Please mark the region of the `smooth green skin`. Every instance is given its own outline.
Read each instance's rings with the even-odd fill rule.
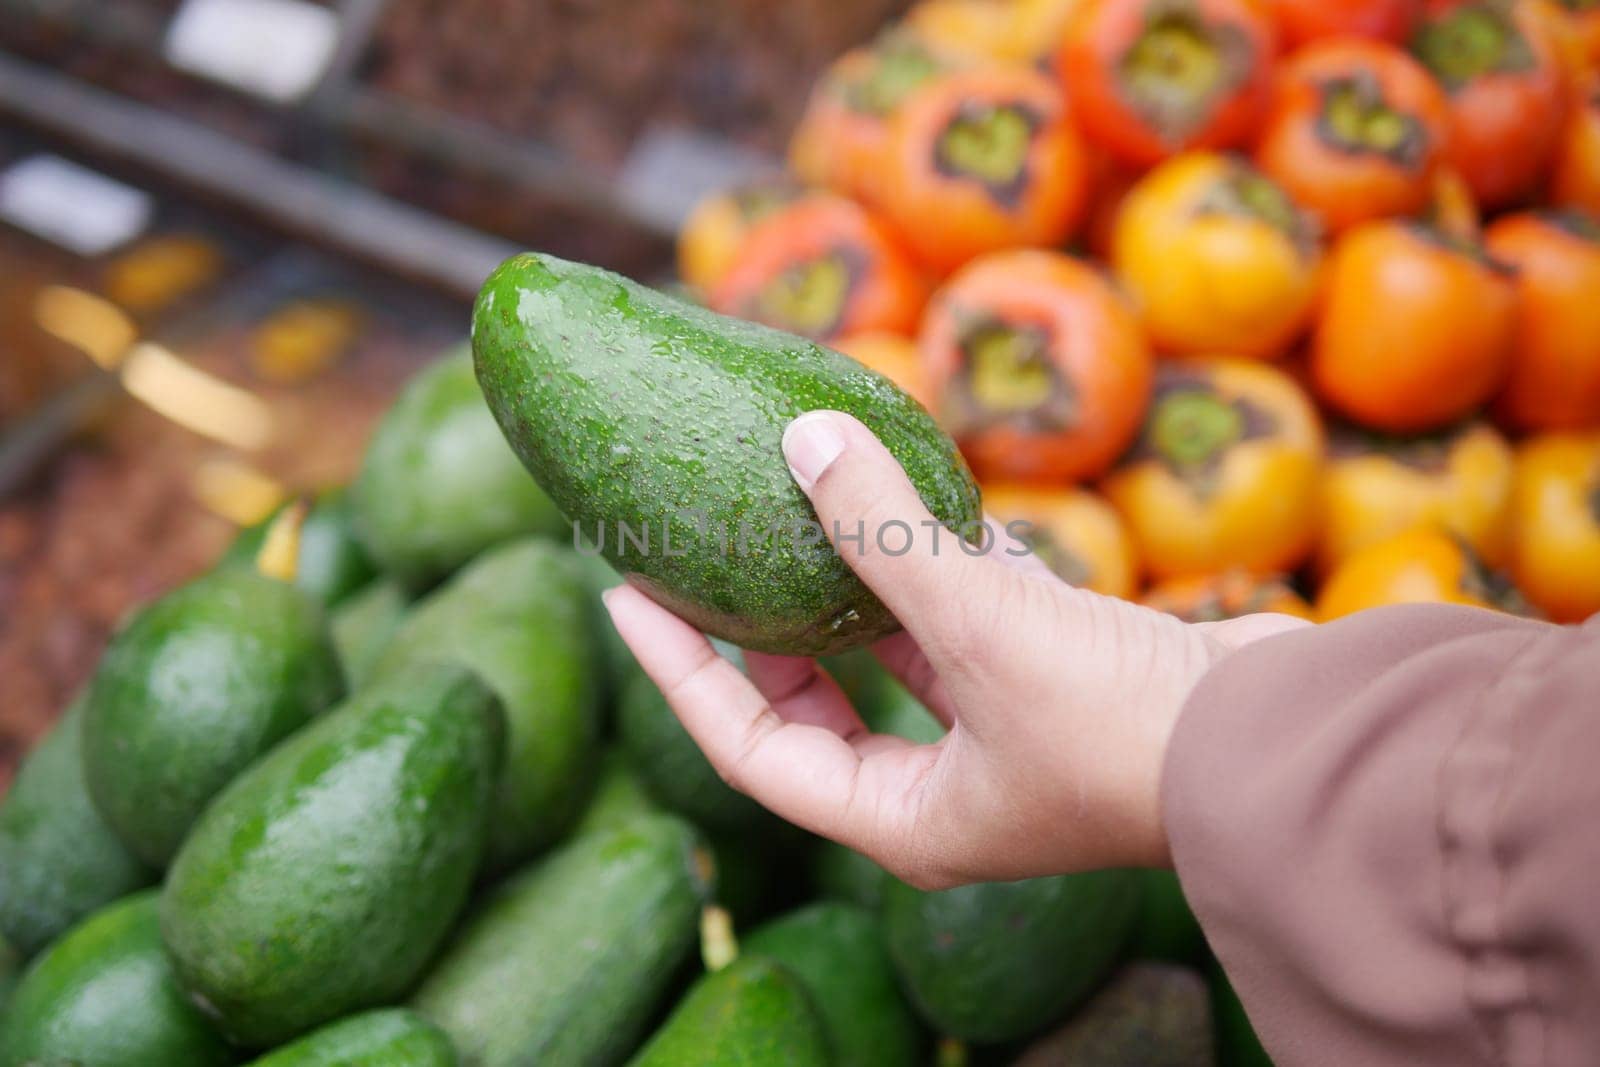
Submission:
[[[426,588],[494,545],[527,535],[570,536],[570,527],[511,452],[485,406],[465,350],[455,351],[415,375],[378,425],[350,493],[351,520],[357,535],[381,568],[415,589]]]
[[[1141,1067],[1211,1067],[1215,1064],[1210,999],[1204,979],[1191,969],[1163,965],[1136,964],[1122,970],[1056,1031],[1032,1044],[1016,1062],[1015,1067],[1102,1067],[1126,1064]]]
[[[829,664],[842,686],[848,681],[854,692],[853,699],[866,726],[874,732],[902,737],[920,744],[933,744],[941,739],[945,731],[936,718],[896,680],[873,661],[871,666],[859,663],[849,665]],[[811,876],[820,896],[878,909],[890,876],[874,861],[842,845],[827,840],[819,845],[811,861]]]
[[[630,1062],[632,1067],[825,1067],[833,1063],[821,1019],[799,978],[768,958],[743,958],[698,980],[661,1028]]]
[[[579,837],[502,886],[467,923],[414,996],[410,1004],[453,1037],[465,1067],[597,1067],[619,1062],[633,1047],[680,966],[697,945],[699,914],[708,894],[709,861],[692,826],[673,816],[643,816],[616,830]]]
[[[1209,970],[1212,999],[1213,1018],[1216,1034],[1218,1067],[1273,1067],[1273,1061],[1263,1047],[1239,999],[1221,968],[1213,963]]]
[[[206,1067],[236,1063],[237,1055],[181,995],[163,950],[157,915],[157,892],[152,890],[126,898],[96,913],[77,926],[34,961],[17,988],[0,1026],[0,1066],[38,1065],[76,1067]]]
[[[886,871],[874,861],[848,847],[826,840],[819,843],[810,860],[810,877],[817,896],[822,899],[837,901],[875,910],[881,905],[884,886],[889,877]]]
[[[942,1034],[981,1044],[1024,1038],[1049,1025],[1093,992],[1119,960],[1138,907],[1138,883],[1129,872],[1114,870],[1001,883],[982,883],[939,892],[922,892],[893,879],[886,883],[882,910],[888,948],[904,987],[923,1018]]]
[[[492,819],[486,867],[489,872],[505,872],[553,844],[579,816],[592,783],[600,731],[599,685],[595,650],[590,640],[590,610],[571,549],[549,541],[526,539],[492,549],[414,607],[372,670],[379,679],[421,660],[459,662],[475,670],[497,694],[507,715],[506,761]]]
[[[81,744],[84,703],[81,698],[70,706],[56,726],[24,761],[0,807],[0,933],[25,957],[34,955],[84,917],[103,906],[153,882],[156,874],[131,854],[94,807],[84,777]]]
[[[348,690],[355,691],[368,680],[387,646],[400,628],[411,601],[404,587],[391,579],[381,578],[352,595],[331,612],[329,625],[333,644]]]
[[[309,510],[301,527],[294,585],[327,606],[334,606],[371,581],[377,573],[375,564],[351,529],[347,492],[343,489],[332,489],[320,495]],[[225,553],[219,565],[253,568],[269,527],[281,512],[281,508],[266,520],[242,530]]]
[[[493,792],[502,756],[503,717],[489,689],[463,667],[423,664],[374,684],[273,751],[230,786],[208,810],[172,866],[162,899],[162,930],[183,987],[235,1042],[250,1047],[267,1048],[341,1015],[390,1002],[410,988],[441,943],[464,904],[482,853]]]
[[[615,748],[609,748],[601,755],[594,788],[587,806],[572,830],[573,837],[608,832],[624,827],[638,817],[660,813],[661,809],[651,797],[643,783],[631,768],[624,754]]]
[[[409,1010],[391,1008],[375,1010],[331,1023],[252,1062],[249,1067],[456,1067],[458,1060],[454,1047],[447,1036],[435,1026]]]
[[[19,953],[2,939],[0,939],[0,1022],[3,1022],[6,1007],[16,984],[19,979],[23,961]]]
[[[1141,884],[1141,904],[1130,949],[1132,958],[1178,963],[1199,964],[1207,958],[1208,948],[1204,933],[1188,905],[1176,874],[1171,871],[1149,869],[1136,872]]]
[[[894,972],[884,947],[882,929],[877,917],[863,909],[840,903],[818,903],[790,913],[764,925],[742,940],[741,957],[764,956],[781,964],[801,981],[824,1023],[836,1067],[912,1067],[923,1062],[923,1031],[897,986]]]
[[[526,252],[497,267],[479,294],[473,319],[473,348],[479,381],[507,440],[552,499],[632,582],[700,629],[747,649],[794,655],[822,655],[860,646],[899,629],[899,624],[828,543],[781,453],[781,434],[797,415],[815,409],[839,409],[864,421],[901,462],[934,516],[953,529],[980,518],[978,489],[954,444],[922,407],[886,379],[822,345],[683,303],[601,269]],[[620,524],[651,534],[649,552],[619,538]],[[896,547],[904,537],[890,530],[886,543]],[[770,522],[777,533],[769,540],[759,532]],[[729,551],[720,548],[718,530],[725,532]]]
[[[343,680],[321,607],[295,587],[243,569],[223,569],[205,575],[139,610],[111,642],[90,685],[83,740],[85,772],[96,807],[129,848],[146,863],[164,869],[212,797],[262,754],[342,696]]]
[[[603,695],[608,706],[614,705],[628,679],[639,670],[636,659],[612,623],[601,599],[603,593],[621,584],[624,579],[590,546],[586,545],[581,548],[575,547],[581,578],[589,591],[597,647],[601,650],[601,667],[603,678]]]
[[[682,725],[654,683],[637,668],[623,688],[617,706],[617,739],[636,772],[659,803],[709,829],[733,832],[775,827],[776,819],[753,800],[726,784]],[[743,658],[737,649],[719,642],[717,651],[743,669]]]

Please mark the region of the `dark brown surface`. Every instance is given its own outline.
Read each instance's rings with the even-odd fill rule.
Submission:
[[[236,527],[209,511],[194,494],[195,474],[206,461],[244,459],[296,490],[344,483],[354,471],[372,425],[414,368],[458,338],[466,311],[431,297],[344,280],[320,258],[290,251],[277,256],[156,336],[193,363],[249,389],[271,404],[278,429],[272,446],[245,458],[125,399],[36,474],[25,491],[0,503],[0,715],[0,793],[5,789],[18,759],[87,679],[115,625],[130,609],[208,568],[233,536]],[[257,328],[274,313],[298,301],[347,300],[359,315],[360,332],[324,373],[298,384],[273,384],[259,373]],[[68,350],[54,354],[60,360],[84,359]],[[11,276],[2,276],[0,290],[14,288]]]
[[[616,165],[647,123],[676,123],[722,134],[773,153],[780,151],[817,73],[840,52],[870,37],[887,18],[908,6],[906,0],[701,0],[670,3],[633,0],[390,0],[367,65],[372,84],[403,97],[482,122],[509,134],[547,141],[595,165]]]

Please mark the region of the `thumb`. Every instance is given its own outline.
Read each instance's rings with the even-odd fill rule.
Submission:
[[[783,435],[783,451],[795,480],[810,499],[820,521],[837,552],[923,646],[934,644],[956,624],[954,608],[967,601],[960,591],[973,589],[990,563],[958,533],[948,530],[932,515],[894,457],[867,427],[851,416],[836,411],[812,411],[792,421]]]

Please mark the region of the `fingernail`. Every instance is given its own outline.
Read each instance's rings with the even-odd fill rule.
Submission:
[[[789,424],[783,435],[782,444],[785,457],[793,476],[803,489],[808,490],[815,484],[845,448],[845,439],[828,412],[809,412],[798,417]]]

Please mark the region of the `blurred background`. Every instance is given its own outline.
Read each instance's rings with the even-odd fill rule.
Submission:
[[[699,195],[773,169],[816,76],[833,57],[871,36],[902,0],[0,0],[0,679],[0,793],[14,761],[88,674],[110,630],[127,609],[205,568],[240,526],[261,518],[292,488],[340,484],[352,474],[371,424],[409,373],[462,335],[470,299],[489,267],[518,247],[537,247],[663,282],[671,279],[671,234]]]
[[[374,424],[408,378],[464,338],[471,296],[496,262],[525,247],[600,264],[716,309],[811,337],[890,377],[928,407],[962,448],[996,517],[1032,523],[1037,550],[1064,580],[1199,621],[1270,609],[1324,620],[1387,602],[1446,600],[1574,622],[1600,610],[1600,3],[1590,0],[78,0],[0,0],[0,792],[17,757],[70,699],[127,610],[205,570],[236,535],[293,496],[349,482]]]

